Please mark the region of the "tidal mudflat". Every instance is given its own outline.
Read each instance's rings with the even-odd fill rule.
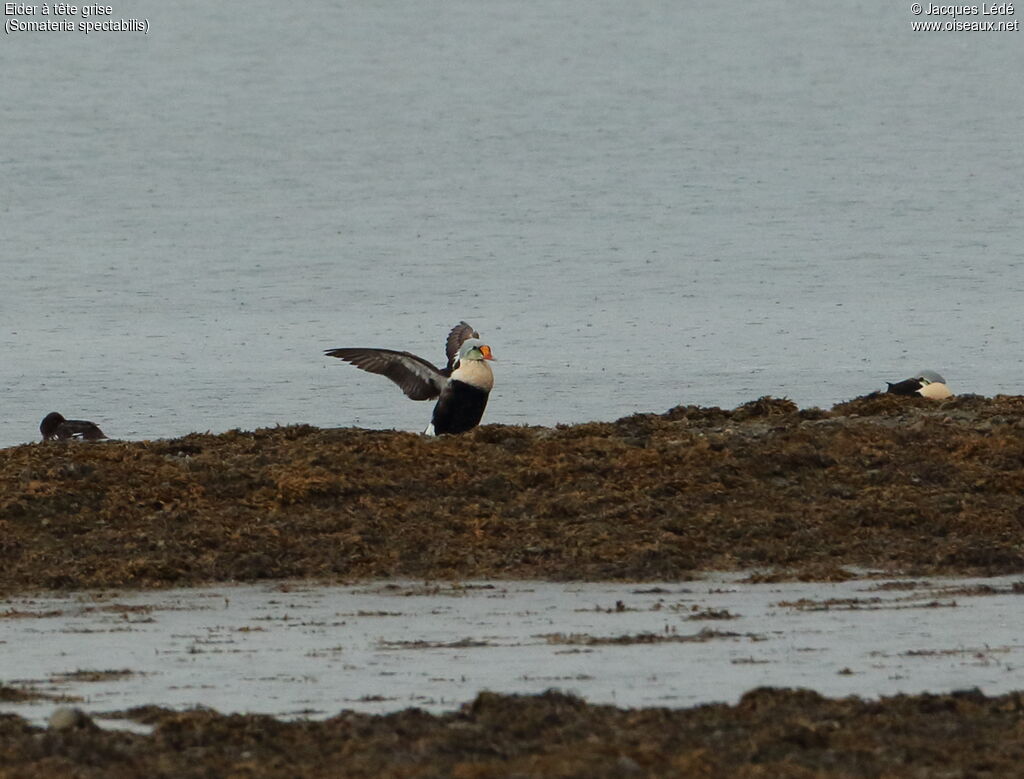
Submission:
[[[1017,775],[1023,756],[1020,635],[1014,629],[1024,571],[1020,542],[1022,397],[960,397],[941,402],[872,395],[823,410],[765,397],[730,410],[689,406],[607,422],[551,428],[487,425],[463,436],[433,440],[403,433],[299,426],[151,441],[29,445],[0,450],[2,704],[0,768],[33,777],[206,776],[599,776],[695,774],[723,776]],[[77,707],[85,714],[57,719],[64,727],[44,724],[57,707]]]

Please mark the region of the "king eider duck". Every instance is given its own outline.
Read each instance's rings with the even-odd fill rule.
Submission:
[[[43,441],[54,440],[80,439],[87,440],[99,440],[107,438],[100,428],[93,422],[82,420],[67,420],[59,412],[51,412],[44,417],[40,425],[40,430]]]
[[[948,398],[953,394],[947,386],[943,377],[935,371],[925,370],[917,372],[914,377],[895,383],[886,382],[888,386],[887,393],[909,396],[916,395],[937,400]]]
[[[481,421],[493,383],[493,374],[487,362],[493,359],[490,347],[481,340],[478,333],[466,321],[462,321],[449,332],[446,343],[447,367],[439,369],[426,360],[409,352],[372,348],[337,348],[324,351],[326,355],[339,358],[365,371],[385,376],[397,384],[408,397],[414,400],[438,399],[433,411],[432,421],[425,431],[425,435],[459,434],[476,427]]]

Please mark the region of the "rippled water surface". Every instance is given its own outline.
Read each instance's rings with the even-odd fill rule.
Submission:
[[[1010,85],[1024,67],[1021,33],[911,33],[909,6],[876,0],[833,8],[773,0],[752,6],[667,2],[314,2],[305,4],[142,0],[114,11],[150,20],[150,33],[15,33],[3,40],[5,95],[0,104],[0,270],[1,446],[32,440],[46,411],[93,419],[113,437],[146,438],[297,422],[422,430],[430,408],[404,399],[396,387],[321,355],[324,347],[372,345],[411,350],[440,362],[446,330],[463,317],[483,331],[499,360],[488,422],[545,424],[602,419],[689,403],[730,406],[767,394],[789,396],[802,405],[830,405],[926,367],[942,371],[956,392],[1022,392],[1022,227],[1024,92]]]

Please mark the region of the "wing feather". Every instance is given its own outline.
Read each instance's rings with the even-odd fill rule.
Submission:
[[[473,327],[463,320],[450,331],[446,341],[447,370],[450,375],[462,344],[469,338],[480,338],[479,333],[473,329]]]
[[[326,355],[339,358],[365,371],[387,377],[401,388],[408,397],[414,400],[425,400],[437,397],[445,383],[445,376],[430,362],[411,353],[384,349],[366,348],[339,348],[324,351]]]

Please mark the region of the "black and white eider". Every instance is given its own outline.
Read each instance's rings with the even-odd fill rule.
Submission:
[[[937,400],[948,398],[953,394],[946,384],[945,379],[935,371],[925,370],[918,372],[912,377],[896,383],[888,383],[887,393],[909,396],[919,396]]]
[[[95,423],[83,420],[67,420],[59,412],[51,412],[44,417],[39,428],[42,435],[43,441],[52,440],[82,439],[87,440],[99,440],[108,438]]]
[[[324,351],[326,355],[342,359],[360,369],[387,377],[399,386],[408,397],[414,400],[438,399],[433,411],[432,421],[425,431],[426,435],[456,434],[465,432],[477,426],[482,418],[493,383],[493,374],[487,361],[493,360],[491,349],[470,325],[463,320],[451,330],[446,341],[447,367],[439,369],[426,360],[408,352],[373,348],[337,348]]]

